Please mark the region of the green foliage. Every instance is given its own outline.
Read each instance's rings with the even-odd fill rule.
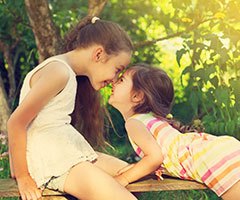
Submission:
[[[236,12],[235,7],[233,10],[233,5],[238,6],[237,1],[222,1],[221,3],[217,1],[212,1],[213,5],[206,4],[196,5],[200,9],[208,11],[208,16],[205,16],[203,11],[199,17],[202,21],[198,29],[187,36],[184,40],[183,46],[177,53],[177,63],[181,66],[181,59],[186,55],[190,61],[186,66],[182,74],[183,77],[187,75],[188,79],[188,83],[184,86],[188,104],[191,105],[193,112],[193,117],[202,119],[207,131],[219,135],[227,134],[240,138],[239,109],[240,111],[239,96],[240,94],[238,89],[240,85],[240,69],[239,65],[240,53],[239,48],[240,32],[240,28],[238,20],[238,15],[232,15],[232,12]]]
[[[0,131],[0,178],[3,178],[10,177],[10,171],[9,166],[8,155],[7,150],[8,152],[7,143],[7,138],[5,133],[1,133]]]
[[[15,108],[18,102],[18,97],[23,79],[28,71],[34,66],[35,66],[38,61],[36,46],[33,34],[30,26],[28,20],[25,8],[24,1],[22,0],[16,1],[6,0],[0,2],[0,16],[1,20],[0,27],[0,41],[4,42],[5,48],[9,49],[10,54],[13,65],[14,76],[16,83],[16,91],[14,91],[15,95],[13,96],[9,96],[9,104],[12,110]],[[9,93],[10,87],[9,83],[10,81],[7,73],[8,67],[8,63],[4,60],[3,56],[3,52],[0,52],[0,63],[5,63],[0,69],[1,76],[4,82],[7,93]]]
[[[59,26],[61,36],[64,37],[65,33],[75,24],[79,22],[79,20],[87,15],[88,9],[88,3],[86,0],[82,0],[78,1],[72,0],[65,1],[61,0],[50,0],[49,3],[53,18],[53,20],[57,26],[58,28]]]

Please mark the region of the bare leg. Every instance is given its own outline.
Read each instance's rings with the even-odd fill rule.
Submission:
[[[224,193],[221,197],[223,200],[239,200],[240,196],[240,181],[239,181],[233,185],[229,190]]]
[[[127,166],[128,164],[128,163],[117,158],[113,156],[98,152],[97,151],[98,156],[97,160],[98,161],[94,162],[94,166],[95,165],[103,170],[112,176],[116,175],[117,172],[121,169]]]
[[[102,170],[97,167],[91,163],[87,162],[82,162],[71,169],[67,178],[64,185],[64,191],[74,196],[79,199],[84,200],[114,200],[137,200],[129,191],[119,184],[110,176]]]

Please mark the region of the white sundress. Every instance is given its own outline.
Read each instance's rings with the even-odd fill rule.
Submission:
[[[65,173],[72,167],[82,161],[92,161],[97,158],[97,154],[79,132],[70,124],[71,120],[70,114],[71,114],[74,108],[77,84],[76,79],[76,75],[70,66],[64,61],[56,57],[52,57],[47,59],[29,72],[25,78],[21,91],[19,105],[22,102],[30,90],[30,79],[35,72],[49,63],[55,61],[64,63],[69,72],[69,79],[64,89],[52,99],[48,103],[40,112],[27,129],[27,162],[30,175],[35,180],[38,187],[42,186],[46,183],[53,177],[57,177]]]

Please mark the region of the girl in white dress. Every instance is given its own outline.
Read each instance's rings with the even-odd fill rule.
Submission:
[[[94,151],[92,147],[100,147],[103,143],[103,117],[98,90],[115,80],[120,72],[129,64],[132,52],[132,43],[128,36],[117,24],[95,18],[85,19],[70,32],[66,39],[65,50],[63,54],[48,58],[27,74],[21,90],[19,105],[8,120],[8,128],[10,159],[10,163],[12,176],[16,178],[22,200],[37,199],[41,197],[41,189],[46,187],[68,193],[80,199],[103,200],[132,200],[137,199],[115,180],[112,176],[116,175],[117,171],[127,164],[115,158]],[[79,119],[81,123],[79,129],[81,133],[86,135],[82,136],[70,123],[77,124]]]

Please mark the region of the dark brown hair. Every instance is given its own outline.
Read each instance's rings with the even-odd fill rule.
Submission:
[[[116,55],[121,52],[127,52],[132,53],[133,47],[131,40],[124,30],[117,24],[109,21],[101,20],[96,20],[95,23],[91,23],[92,17],[85,17],[81,22],[74,27],[66,36],[64,45],[63,52],[67,52],[75,49],[82,48],[86,48],[91,46],[95,44],[102,45],[104,49],[108,55]],[[77,81],[78,83],[76,99],[75,108],[72,114],[72,123],[76,129],[80,131],[88,141],[94,148],[98,148],[104,146],[105,142],[104,133],[104,123],[105,109],[101,102],[101,96],[99,91],[95,91],[91,84],[89,80],[86,76],[77,76]]]
[[[166,117],[166,115],[170,113],[172,107],[172,103],[174,98],[174,90],[172,82],[168,75],[160,68],[156,68],[146,64],[137,64],[127,69],[128,72],[132,72],[132,76],[133,86],[132,90],[136,92],[141,91],[144,95],[143,100],[140,104],[136,105],[133,109],[135,113],[144,113],[153,112],[155,116],[162,117]]]
[[[136,113],[144,113],[153,112],[154,116],[168,122],[168,123],[181,132],[191,132],[196,130],[189,126],[184,126],[178,121],[174,119],[169,119],[167,116],[171,111],[174,99],[174,89],[172,81],[165,71],[159,68],[153,67],[149,65],[145,64],[137,64],[130,67],[126,70],[132,75],[133,86],[132,91],[137,92],[143,92],[144,96],[142,101],[132,109]]]

